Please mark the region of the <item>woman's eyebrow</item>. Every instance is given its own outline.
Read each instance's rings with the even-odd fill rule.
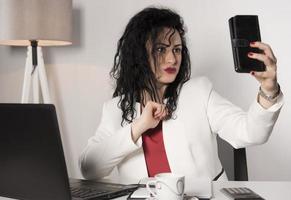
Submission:
[[[156,45],[160,45],[168,47],[171,46],[169,44],[158,42],[160,43],[156,43]],[[179,44],[174,45],[174,47],[181,46],[183,45],[179,43]]]
[[[177,44],[175,45],[173,46],[175,47],[182,46],[182,44]]]
[[[171,45],[165,43],[159,42],[155,44],[158,45],[167,46],[167,47]]]

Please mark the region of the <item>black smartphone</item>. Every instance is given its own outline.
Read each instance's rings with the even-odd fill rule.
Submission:
[[[249,73],[252,71],[265,71],[266,68],[263,62],[247,57],[249,52],[259,53],[263,52],[259,49],[250,47],[250,42],[261,41],[261,37],[260,33],[258,15],[237,15],[228,19],[230,32],[232,49],[235,69],[236,72],[243,73]]]

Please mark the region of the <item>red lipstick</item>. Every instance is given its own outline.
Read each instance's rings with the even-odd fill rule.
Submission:
[[[176,68],[170,67],[167,68],[163,70],[170,74],[172,74],[176,73]]]

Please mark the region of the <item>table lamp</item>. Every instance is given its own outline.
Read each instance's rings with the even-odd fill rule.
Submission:
[[[49,92],[41,46],[56,46],[71,45],[72,6],[72,0],[0,0],[0,45],[21,46],[27,46],[27,55],[25,68],[21,103],[27,103],[31,100],[35,103],[40,103],[40,90],[43,103],[51,103]],[[31,99],[30,96],[31,81],[32,83],[32,97]]]

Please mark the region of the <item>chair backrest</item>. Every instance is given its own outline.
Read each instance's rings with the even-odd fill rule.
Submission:
[[[218,147],[219,157],[229,180],[238,181],[248,181],[248,174],[247,165],[246,152],[245,148],[238,149],[234,149],[230,144],[218,137],[217,136]]]
[[[246,154],[246,150],[245,148],[241,148],[239,149],[233,149],[234,156],[234,180],[237,181],[248,181],[248,174],[247,165]]]

